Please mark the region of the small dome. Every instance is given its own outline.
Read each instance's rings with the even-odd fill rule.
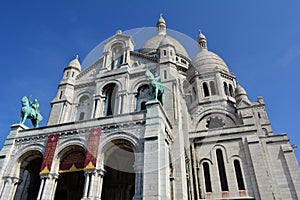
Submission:
[[[216,54],[206,49],[202,49],[195,57],[192,61],[193,66],[194,66],[199,73],[204,73],[214,71],[217,69],[224,70],[222,71],[229,72],[229,70],[225,62],[224,62],[222,58],[221,58]]]
[[[204,34],[203,34],[201,30],[199,30],[199,34],[198,39],[199,40],[203,39],[206,40],[206,38]]]
[[[161,44],[161,42],[165,44],[170,44],[174,46],[176,53],[183,56],[187,58],[189,58],[188,54],[186,50],[180,42],[174,38],[166,34],[166,23],[161,14],[156,26],[157,26],[157,35],[156,35],[145,42],[142,46],[139,51],[142,53],[148,54],[152,54],[156,53],[157,50]]]
[[[151,54],[152,53],[156,53],[156,51],[159,47],[161,42],[163,42],[164,38],[167,38],[164,40],[170,42],[170,44],[174,46],[175,49],[177,54],[184,56],[188,58],[189,58],[188,54],[186,50],[180,42],[174,38],[168,35],[157,35],[151,38],[143,44],[140,50],[141,53]]]
[[[77,68],[80,72],[81,70],[81,65],[78,59],[78,55],[76,55],[75,59],[72,60],[68,65],[68,67],[72,67]]]
[[[174,46],[174,44],[168,39],[169,38],[165,36],[161,41],[159,45],[159,47],[167,45],[171,45]]]
[[[160,17],[157,23],[157,27],[159,24],[163,24],[166,25],[166,23],[163,17],[162,18],[162,14],[160,14]]]
[[[235,91],[235,98],[237,102],[237,107],[238,107],[242,104],[240,104],[242,101],[245,102],[249,104],[251,104],[250,99],[249,101],[248,96],[244,88],[239,84],[237,84]]]
[[[247,95],[247,94],[244,88],[239,84],[237,84],[235,91],[235,95],[236,97],[244,95],[248,96]]]

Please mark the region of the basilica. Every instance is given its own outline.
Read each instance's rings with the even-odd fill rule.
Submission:
[[[145,39],[143,46],[136,51],[134,38],[119,31],[104,43],[103,52],[93,64],[83,70],[77,56],[62,70],[63,74],[55,96],[51,102],[51,109],[46,126],[30,128],[21,123],[11,125],[11,130],[0,153],[0,200],[32,200],[88,200],[188,200],[211,199],[255,199],[259,200],[300,199],[300,170],[292,147],[286,134],[274,134],[267,113],[265,103],[262,97],[253,102],[249,100],[246,90],[241,86],[222,58],[209,49],[209,41],[201,31],[196,39],[199,49],[196,56],[190,57],[185,46],[178,39],[168,34],[165,18],[161,15],[156,24],[157,32],[155,36]],[[153,88],[157,90],[157,96],[153,95]],[[156,85],[150,85],[155,80]]]

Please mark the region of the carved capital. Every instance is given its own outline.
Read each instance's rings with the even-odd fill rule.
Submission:
[[[105,176],[103,175],[107,172],[103,169],[98,169],[96,170],[98,175],[101,176]]]

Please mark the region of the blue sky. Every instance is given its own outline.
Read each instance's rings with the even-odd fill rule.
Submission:
[[[284,1],[270,0],[258,1],[232,0],[162,1],[155,0],[141,1],[132,0],[124,1],[81,1],[77,0],[69,1],[1,1],[0,10],[0,56],[1,60],[0,89],[1,93],[0,116],[0,145],[1,147],[10,130],[10,125],[19,122],[20,102],[23,95],[31,95],[39,100],[42,113],[45,119],[41,125],[46,124],[50,108],[50,103],[56,94],[57,86],[61,78],[63,69],[77,53],[82,61],[94,47],[114,34],[117,29],[127,30],[135,28],[154,26],[160,13],[164,13],[168,28],[181,32],[196,40],[199,28],[207,37],[209,49],[220,55],[227,63],[231,71],[235,73],[238,81],[244,87],[248,93],[250,100],[256,101],[258,96],[263,96],[267,106],[267,111],[275,133],[287,133],[292,144],[298,144],[299,148],[295,150],[299,161],[300,159],[300,93],[300,81],[298,77],[300,73],[300,0],[288,0]]]

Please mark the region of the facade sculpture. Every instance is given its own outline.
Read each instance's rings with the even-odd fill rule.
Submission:
[[[147,68],[145,75],[146,75],[150,82],[149,85],[150,93],[153,99],[156,100],[160,100],[160,101],[163,106],[164,98],[164,90],[163,85],[162,85],[160,76],[156,73],[153,75],[151,71]]]
[[[31,119],[32,124],[34,127],[38,127],[40,122],[44,119],[40,113],[38,100],[36,98],[33,103],[27,98],[29,97],[24,96],[21,101],[22,102],[21,115],[20,123],[23,124],[24,124],[27,118]]]
[[[274,134],[268,117],[264,100],[261,96],[255,101],[250,101],[244,88],[237,82],[237,78],[230,70],[222,58],[208,49],[206,36],[200,32],[197,39],[199,50],[196,56],[191,58],[180,41],[168,34],[165,19],[161,15],[157,23],[157,34],[146,40],[140,49],[136,50],[133,38],[119,31],[104,43],[103,53],[95,63],[82,71],[78,56],[66,66],[56,94],[51,103],[51,112],[46,126],[30,129],[21,124],[13,124],[0,153],[0,199],[58,199],[145,200],[163,199],[170,200],[229,199],[255,199],[259,200],[280,199],[300,199],[300,170],[292,147],[286,134]],[[29,116],[39,115],[37,101],[30,104],[27,97],[23,97],[22,122]],[[156,76],[151,73],[156,72],[161,76]],[[159,99],[161,103],[152,100]]]

